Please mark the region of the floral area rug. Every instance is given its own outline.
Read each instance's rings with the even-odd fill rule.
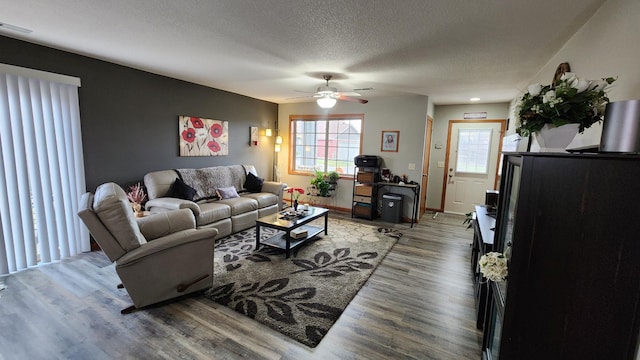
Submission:
[[[338,219],[329,219],[328,235],[321,234],[316,239],[302,246],[286,260],[282,250],[262,246],[255,252],[255,227],[216,241],[214,256],[214,277],[212,290],[207,291],[206,296],[215,301],[245,315],[310,347],[316,347],[400,236],[388,236],[386,232],[375,227]],[[261,237],[269,237],[275,233],[273,229],[261,228]]]

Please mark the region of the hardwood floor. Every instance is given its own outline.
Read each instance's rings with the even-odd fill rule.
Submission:
[[[215,303],[200,295],[191,296],[168,304],[123,315],[118,311],[131,304],[125,291],[115,288],[119,282],[113,266],[102,252],[86,253],[58,263],[49,264],[0,278],[0,289],[4,283],[7,288],[0,291],[0,359],[314,359],[481,359],[481,332],[475,329],[475,313],[471,272],[469,267],[472,232],[462,225],[464,217],[440,213],[435,220],[426,213],[418,224],[411,230],[408,223],[395,225],[404,235],[392,249],[322,341],[316,348],[309,348],[224,306]],[[366,224],[389,226],[385,223],[353,219]],[[333,214],[329,217],[351,218],[344,214]]]

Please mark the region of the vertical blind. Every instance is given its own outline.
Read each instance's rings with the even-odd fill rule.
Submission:
[[[78,95],[78,85],[62,83],[3,72],[0,66],[0,156],[3,162],[0,171],[0,276],[36,265],[62,259],[90,249],[88,232],[80,223],[77,215],[79,198],[86,188],[85,183]]]

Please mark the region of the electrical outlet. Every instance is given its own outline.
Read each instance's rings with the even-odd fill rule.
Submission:
[[[415,170],[415,163],[409,163],[408,166],[408,170]]]

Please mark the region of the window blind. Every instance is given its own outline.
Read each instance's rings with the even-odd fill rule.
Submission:
[[[79,80],[76,84],[55,82],[48,79],[28,77],[4,72],[8,68],[0,67],[0,147],[2,163],[0,167],[0,234],[2,238],[0,245],[0,276],[43,263],[55,261],[90,249],[88,232],[81,224],[77,215],[79,198],[86,189],[81,138],[78,93]]]

